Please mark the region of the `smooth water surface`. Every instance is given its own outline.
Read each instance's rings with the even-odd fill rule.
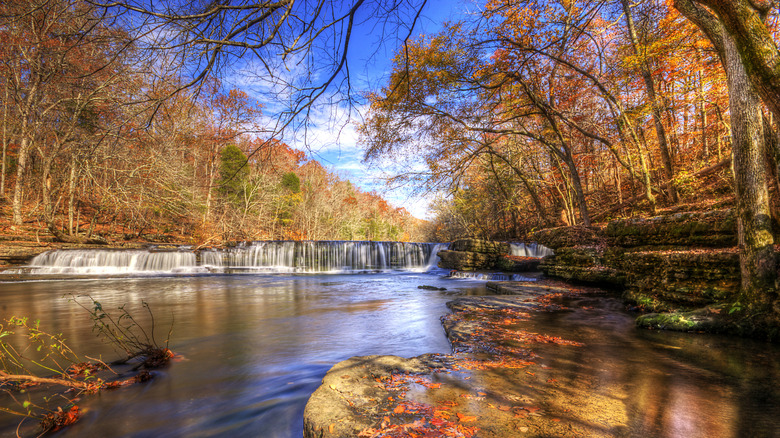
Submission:
[[[614,298],[585,296],[564,301],[568,308],[560,311],[539,313],[523,324],[526,329],[584,343],[582,347],[559,348],[555,345],[539,345],[534,349],[541,357],[539,363],[549,367],[550,373],[569,390],[569,398],[581,404],[592,404],[595,395],[614,400],[609,406],[619,411],[620,416],[627,419],[625,426],[620,428],[617,435],[636,437],[702,438],[723,437],[780,437],[780,346],[766,342],[736,337],[636,329],[634,325],[635,314],[625,312],[622,301]],[[592,423],[592,418],[575,419]]]
[[[87,412],[79,423],[55,435],[65,437],[203,437],[207,436],[254,437],[301,437],[302,414],[307,400],[332,364],[355,355],[392,354],[409,357],[425,353],[451,352],[438,318],[448,312],[444,303],[458,294],[485,294],[484,281],[445,279],[433,274],[384,273],[343,275],[234,275],[0,283],[0,318],[26,314],[40,319],[45,329],[64,333],[74,349],[92,356],[102,354],[105,359],[120,357],[94,337],[86,312],[64,298],[63,294],[89,294],[110,310],[124,303],[135,310],[146,300],[154,311],[157,339],[164,339],[173,318],[172,349],[184,359],[157,373],[157,378],[150,382],[82,398],[79,404]],[[737,338],[638,330],[633,327],[633,315],[625,312],[620,301],[606,297],[586,297],[573,300],[566,311],[536,313],[524,328],[583,342],[583,348],[538,347],[539,362],[554,369],[558,380],[586,395],[594,391],[611,396],[627,420],[625,436],[701,437],[718,436],[780,436],[780,351],[776,345]],[[0,436],[12,436],[19,419],[0,413]],[[417,289],[420,284],[448,288],[443,292]]]
[[[40,319],[44,330],[64,333],[72,349],[94,357],[99,354],[109,360],[121,357],[93,336],[87,313],[66,298],[62,294],[89,294],[109,311],[127,302],[128,308],[139,309],[143,300],[154,310],[157,338],[163,340],[173,319],[172,350],[184,358],[161,371],[151,382],[82,398],[79,405],[88,412],[78,423],[59,434],[67,437],[96,436],[170,437],[225,436],[301,437],[302,413],[309,395],[318,387],[324,374],[334,363],[355,355],[392,354],[403,356],[451,352],[438,318],[447,312],[445,303],[458,293],[473,294],[484,293],[484,282],[444,279],[432,274],[395,273],[358,275],[234,275],[0,283],[0,318],[27,315]],[[19,419],[0,412],[0,436],[12,436]],[[444,292],[417,289],[420,284],[449,288]]]

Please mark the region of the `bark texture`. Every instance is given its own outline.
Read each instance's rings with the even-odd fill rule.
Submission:
[[[776,301],[776,262],[773,247],[774,241],[771,231],[771,215],[766,181],[765,150],[761,109],[761,97],[750,79],[750,72],[744,64],[737,41],[738,37],[717,16],[697,3],[722,3],[715,1],[674,0],[677,9],[704,31],[715,47],[726,70],[729,89],[730,119],[732,128],[733,166],[738,212],[737,219],[740,254],[741,285],[743,300],[763,308]],[[732,3],[745,3],[739,0]]]

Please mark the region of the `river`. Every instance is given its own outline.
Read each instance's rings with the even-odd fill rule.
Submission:
[[[484,281],[442,278],[441,273],[386,272],[367,274],[235,274],[10,282],[0,283],[0,317],[27,316],[40,319],[43,329],[64,334],[71,347],[81,353],[110,360],[121,356],[94,336],[87,313],[68,299],[68,294],[89,295],[109,310],[124,304],[139,311],[145,301],[154,312],[157,337],[163,339],[172,323],[171,348],[178,358],[150,382],[82,397],[79,403],[85,414],[79,422],[55,435],[65,437],[190,437],[223,436],[301,437],[302,413],[308,398],[332,364],[355,355],[390,354],[409,357],[425,353],[450,353],[450,348],[438,318],[448,312],[445,303],[460,294],[477,295],[486,293]],[[633,436],[780,436],[780,351],[775,344],[728,337],[635,330],[632,315],[624,311],[620,301],[605,296],[580,298],[569,303],[571,309],[535,315],[526,328],[584,342],[584,349],[543,348],[538,352],[547,366],[566,371],[572,382],[603,382],[605,387],[617,385],[628,397],[618,402],[630,420],[626,430]],[[0,413],[0,436],[12,436],[20,418]],[[421,290],[420,285],[444,287],[446,291]],[[0,403],[9,404],[9,397],[0,393]],[[136,311],[142,325],[149,318]]]

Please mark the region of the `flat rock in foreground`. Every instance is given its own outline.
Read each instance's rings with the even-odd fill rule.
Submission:
[[[460,298],[447,304],[454,312],[441,319],[456,352],[451,355],[425,355],[409,359],[392,356],[354,357],[334,365],[307,404],[304,415],[304,438],[346,437],[481,437],[486,438],[536,436],[629,436],[625,408],[622,402],[628,396],[622,387],[600,387],[598,382],[571,381],[563,370],[555,370],[539,361],[536,349],[566,348],[578,356],[586,346],[574,341],[525,330],[524,323],[535,313],[561,309],[554,297],[572,292],[571,288],[552,282],[520,283],[503,282],[491,284],[494,291],[510,295]]]

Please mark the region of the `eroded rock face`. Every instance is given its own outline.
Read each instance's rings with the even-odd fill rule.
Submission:
[[[493,269],[501,255],[496,254],[472,252],[467,251],[443,250],[438,253],[440,260],[438,265],[440,268],[470,271],[488,269]]]
[[[506,242],[491,241],[476,239],[461,239],[451,243],[449,249],[439,252],[440,261],[438,265],[441,268],[463,271],[498,270],[505,272],[523,272],[536,271],[541,260],[537,257],[523,257],[510,255],[512,251],[510,243]]]
[[[603,230],[597,227],[567,226],[540,230],[535,232],[531,235],[531,239],[557,252],[560,248],[580,246],[593,246],[600,245],[605,243],[605,236]]]
[[[509,254],[511,250],[509,243],[505,242],[490,241],[478,239],[462,239],[452,242],[449,249],[453,251],[457,251],[478,253],[498,255],[501,254]]]
[[[611,221],[607,226],[605,232],[610,245],[624,247],[673,245],[677,246],[698,247],[734,247],[737,243],[737,232],[736,217],[731,209],[706,212],[699,212],[679,213],[648,218],[636,218]]]
[[[658,298],[663,301],[678,303],[683,307],[697,307],[735,299],[740,283],[739,255],[736,248],[711,250],[692,249],[673,251],[656,251],[626,252],[618,262],[621,270],[626,273],[627,285],[636,292]]]
[[[719,210],[710,212],[680,213],[644,219],[625,219],[610,222],[600,237],[596,231],[590,234],[581,227],[568,227],[541,231],[535,234],[539,241],[548,246],[556,246],[556,255],[545,258],[539,268],[548,276],[590,284],[625,287],[625,298],[639,307],[653,311],[684,310],[735,299],[740,283],[739,256],[735,247],[736,239],[735,219],[732,210]]]

